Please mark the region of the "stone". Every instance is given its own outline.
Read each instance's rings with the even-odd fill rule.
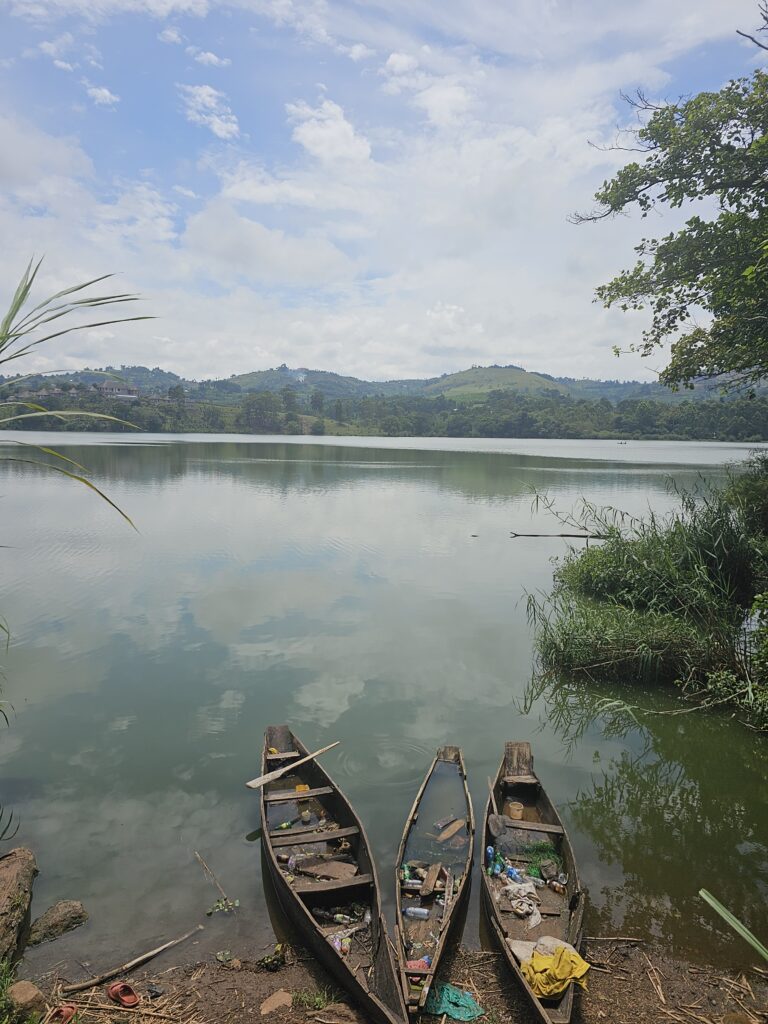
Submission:
[[[292,995],[283,989],[280,989],[271,995],[261,1003],[260,1010],[260,1014],[263,1016],[282,1008],[290,1008],[292,1005]]]
[[[24,932],[28,924],[33,882],[37,869],[35,858],[31,851],[20,846],[0,858],[0,960],[8,958],[14,959],[21,951],[19,947]]]
[[[16,982],[8,988],[7,995],[21,1017],[44,1014],[46,1010],[46,1003],[45,996],[37,986],[28,981],[23,980]]]
[[[88,920],[88,914],[81,902],[72,900],[64,900],[56,903],[32,923],[28,944],[35,945],[56,938],[65,933],[80,926]]]

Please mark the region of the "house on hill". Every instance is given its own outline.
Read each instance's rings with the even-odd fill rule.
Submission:
[[[99,394],[105,397],[121,399],[131,401],[138,400],[139,396],[138,388],[123,382],[112,380],[105,380],[97,383],[95,387]]]

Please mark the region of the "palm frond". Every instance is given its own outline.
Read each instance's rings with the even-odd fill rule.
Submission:
[[[113,501],[91,481],[82,475],[71,472],[63,468],[37,460],[6,457],[1,460],[5,461],[31,465],[60,474],[78,482],[91,489],[119,513],[138,534],[139,531],[130,517]]]
[[[140,296],[129,293],[101,294],[70,298],[113,276],[109,274],[100,276],[58,291],[24,312],[42,263],[42,259],[36,261],[30,260],[13,295],[8,311],[0,322],[0,365],[25,356],[33,349],[45,342],[75,331],[152,318],[148,316],[121,317],[73,325],[62,330],[49,333],[38,333],[46,324],[82,311],[138,301]]]

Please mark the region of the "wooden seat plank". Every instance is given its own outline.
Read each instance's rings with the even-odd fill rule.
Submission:
[[[319,832],[315,832],[310,828],[292,830],[281,833],[270,834],[270,838],[273,848],[279,848],[303,844],[301,843],[328,842],[338,839],[348,838],[359,834],[359,829],[356,825],[346,828]]]
[[[510,785],[523,784],[540,784],[537,776],[530,774],[524,775],[505,775],[502,779],[503,783]]]
[[[525,830],[546,832],[555,835],[563,835],[564,831],[563,826],[541,822],[531,822],[523,820],[515,820],[512,826],[508,826],[508,829],[521,829]]]
[[[267,753],[266,758],[270,761],[285,760],[297,758],[300,756],[299,752],[294,750],[290,751],[287,751],[275,753]]]
[[[295,790],[288,790],[274,791],[264,794],[264,801],[270,803],[274,802],[297,801],[303,801],[332,794],[336,791],[332,787],[326,786],[299,792]]]
[[[336,881],[306,882],[296,880],[292,886],[294,892],[304,894],[310,894],[349,888],[353,888],[362,885],[370,885],[373,880],[372,874],[360,874],[351,879],[345,879]]]

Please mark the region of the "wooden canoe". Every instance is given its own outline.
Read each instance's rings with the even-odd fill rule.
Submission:
[[[505,883],[499,878],[489,877],[484,859],[482,875],[482,901],[494,936],[512,973],[529,999],[537,1020],[545,1024],[569,1024],[573,1008],[574,984],[570,985],[559,999],[547,1000],[537,998],[522,973],[518,960],[510,948],[510,941],[535,942],[545,935],[567,941],[578,950],[582,940],[582,926],[585,898],[580,885],[577,867],[569,838],[557,811],[534,771],[530,744],[526,742],[506,743],[504,756],[487,802],[483,833],[483,847],[494,846],[503,850],[511,863],[523,873],[536,853],[530,846],[547,842],[553,846],[567,880],[565,894],[559,894],[546,887],[537,890],[541,903],[542,922],[537,927],[527,930],[527,919],[516,917],[505,897],[499,894]],[[499,834],[499,821],[494,817],[492,831],[488,820],[493,815],[504,815],[512,802],[522,804],[522,820],[505,821],[504,831]]]
[[[439,749],[417,794],[406,823],[398,852],[396,871],[396,946],[402,987],[409,1013],[418,1014],[423,1008],[450,934],[460,919],[462,906],[468,896],[473,858],[475,823],[461,750],[457,747],[447,746]],[[430,916],[425,919],[412,918],[404,912],[409,906],[427,910]],[[431,964],[419,963],[426,955],[431,959]]]
[[[311,951],[375,1024],[403,1024],[407,1017],[392,948],[381,909],[379,882],[365,831],[352,806],[318,761],[312,760],[261,788],[262,841],[266,862],[279,903],[304,944]],[[262,765],[263,774],[310,753],[286,726],[271,726],[266,731]],[[334,915],[340,915],[349,920],[333,921]]]

